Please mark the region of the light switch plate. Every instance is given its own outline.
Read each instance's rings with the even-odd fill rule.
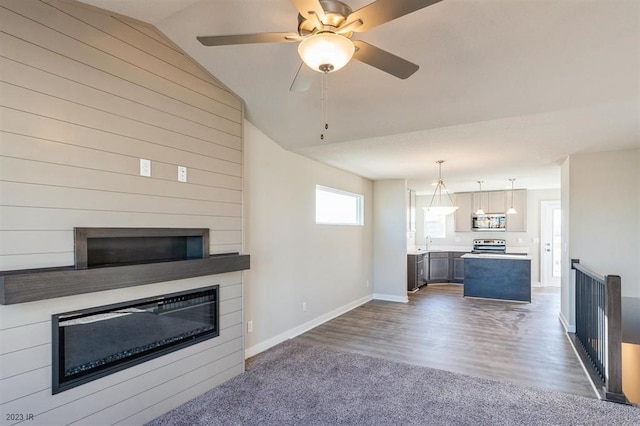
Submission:
[[[187,182],[187,168],[183,166],[179,166],[178,165],[177,170],[178,181],[183,182]]]
[[[150,177],[151,175],[151,161],[147,159],[140,159],[140,175],[143,176]]]

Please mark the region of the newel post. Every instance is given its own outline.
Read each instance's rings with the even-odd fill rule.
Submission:
[[[607,345],[606,380],[606,384],[605,395],[607,400],[618,402],[626,403],[627,400],[622,390],[622,331],[621,308],[621,277],[616,275],[606,275],[606,316],[605,341]]]

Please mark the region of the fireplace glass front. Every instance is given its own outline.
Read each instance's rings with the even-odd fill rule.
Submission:
[[[115,372],[219,335],[219,285],[204,288],[79,311],[52,315],[53,369],[52,393],[55,394]]]

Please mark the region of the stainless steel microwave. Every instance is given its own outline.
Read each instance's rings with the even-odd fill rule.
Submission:
[[[506,231],[506,215],[502,213],[495,214],[489,213],[491,214],[477,215],[472,215],[472,231]]]

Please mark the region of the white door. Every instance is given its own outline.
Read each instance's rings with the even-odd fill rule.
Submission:
[[[544,286],[560,286],[561,268],[561,210],[559,201],[542,201],[541,206],[541,284]]]

